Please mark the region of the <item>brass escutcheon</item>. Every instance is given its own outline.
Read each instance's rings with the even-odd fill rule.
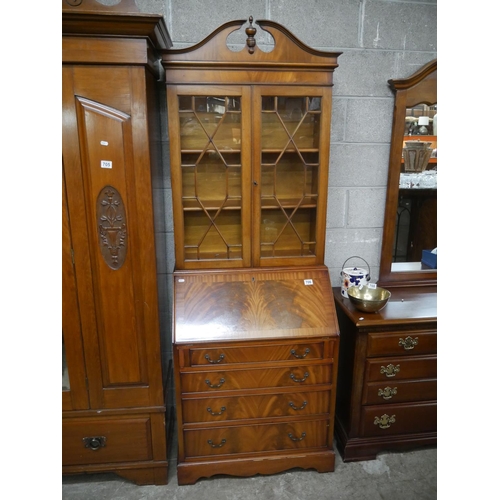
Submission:
[[[209,363],[216,364],[221,363],[221,362],[224,358],[225,357],[224,354],[221,354],[219,357],[219,359],[214,360],[213,361],[207,353],[204,357]]]
[[[213,416],[215,416],[222,415],[225,410],[226,412],[226,407],[222,406],[220,410],[220,412],[213,412],[211,408],[209,407],[207,407],[207,411]]]
[[[414,339],[410,336],[408,336],[404,339],[400,338],[399,341],[399,346],[401,346],[406,350],[412,350],[418,343],[418,337],[414,337],[416,338]]]
[[[307,403],[307,401],[303,401],[302,405],[299,407],[295,406],[293,402],[289,402],[289,406],[293,409],[299,411],[297,410],[302,410],[306,407]]]
[[[379,389],[378,392],[378,396],[380,396],[384,399],[386,400],[390,399],[395,395],[397,394],[397,387],[392,388],[388,387],[383,388],[385,389]]]
[[[288,436],[291,440],[295,442],[303,440],[305,438],[306,434],[305,432],[302,432],[301,437],[298,438],[293,436],[292,433],[288,433]]]
[[[212,440],[209,440],[207,441],[209,445],[213,448],[219,448],[223,446],[226,442],[225,438],[224,440],[223,438],[220,443],[221,444],[214,444]]]
[[[375,417],[374,421],[374,425],[378,425],[381,429],[386,429],[390,427],[390,425],[396,422],[395,415],[390,416],[386,414],[385,414],[380,417]]]
[[[297,379],[293,373],[290,374],[290,378],[295,382],[299,383],[303,382],[308,378],[309,374],[307,371],[304,373],[304,377],[301,379]]]
[[[303,355],[300,355],[296,353],[295,349],[292,349],[290,352],[295,358],[302,359],[306,357],[309,354],[310,350],[309,348],[306,348]]]
[[[400,365],[399,364],[395,366],[392,364],[390,364],[386,366],[388,367],[381,366],[380,373],[385,374],[387,378],[394,377],[395,377],[398,372],[399,374],[400,369]]]
[[[216,385],[212,385],[212,383],[207,379],[206,378],[205,382],[210,388],[219,388],[224,384],[225,380],[224,378],[221,378],[219,382],[220,383]]]

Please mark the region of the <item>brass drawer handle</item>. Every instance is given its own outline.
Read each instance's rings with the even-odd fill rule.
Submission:
[[[220,443],[221,444],[214,444],[212,440],[209,440],[207,441],[209,445],[213,448],[221,448],[226,442],[225,438],[224,440],[223,438]]]
[[[220,412],[213,412],[211,408],[209,407],[207,407],[207,411],[213,416],[215,416],[222,415],[225,410],[226,412],[226,407],[222,406]]]
[[[399,346],[401,346],[406,350],[410,350],[414,349],[415,346],[418,345],[418,337],[414,337],[416,338],[414,339],[410,336],[408,336],[404,339],[400,338],[399,341]]]
[[[217,360],[213,360],[211,359],[209,354],[205,354],[204,358],[210,363],[212,364],[216,364],[221,363],[224,358],[225,358],[224,354],[221,354]]]
[[[395,415],[390,416],[386,414],[385,414],[380,417],[380,418],[376,416],[374,420],[374,425],[378,425],[381,429],[385,429],[389,428],[392,424],[396,422]]]
[[[288,433],[288,436],[292,441],[297,442],[303,440],[305,438],[306,434],[304,431],[301,435],[301,437],[299,438],[293,436],[292,433]]]
[[[85,448],[88,448],[94,451],[96,451],[100,449],[101,448],[106,446],[106,437],[104,436],[98,436],[94,437],[84,437],[83,440]]]
[[[378,389],[378,396],[381,396],[383,399],[388,400],[390,399],[397,394],[397,387],[392,388],[388,387],[383,388],[385,389]]]
[[[211,383],[207,378],[205,381],[205,383],[211,388],[219,388],[224,384],[225,380],[224,378],[221,378],[219,382],[219,384],[213,385]]]
[[[293,402],[289,402],[289,406],[293,409],[299,411],[299,410],[303,410],[306,406],[307,405],[307,401],[304,401],[300,407],[296,407]]]
[[[381,366],[380,372],[381,374],[385,374],[388,378],[397,376],[395,375],[400,372],[400,366],[399,364],[395,366],[392,364],[390,364],[386,366],[388,367]]]
[[[309,354],[310,350],[309,348],[306,348],[303,355],[297,354],[294,348],[290,352],[295,358],[299,359],[303,359]]]
[[[295,382],[299,383],[303,382],[308,378],[309,374],[308,372],[305,372],[304,377],[301,379],[297,379],[293,373],[290,374],[290,378]]]

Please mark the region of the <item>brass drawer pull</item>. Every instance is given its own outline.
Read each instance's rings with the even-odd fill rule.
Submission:
[[[226,442],[225,438],[224,440],[223,438],[220,443],[221,444],[214,444],[212,440],[209,440],[207,441],[209,445],[213,448],[221,448]]]
[[[293,402],[289,402],[289,406],[293,409],[299,411],[299,410],[303,410],[306,406],[307,405],[307,401],[304,401],[300,407],[296,407]]]
[[[212,385],[210,381],[207,379],[206,378],[205,382],[210,388],[219,388],[224,384],[225,380],[224,378],[221,378],[219,382],[220,383],[216,385]]]
[[[388,400],[390,399],[397,394],[397,387],[392,388],[388,387],[383,388],[385,389],[379,389],[378,392],[378,396],[381,396],[383,399]]]
[[[414,349],[415,346],[418,345],[418,337],[414,337],[416,338],[414,339],[410,336],[408,336],[404,339],[400,338],[399,341],[399,346],[401,346],[406,350],[410,350]]]
[[[386,414],[385,414],[380,417],[380,418],[376,416],[374,420],[374,425],[378,425],[381,429],[385,429],[389,428],[392,424],[396,422],[395,415],[390,416]]]
[[[290,378],[295,382],[299,383],[303,382],[308,378],[309,374],[308,372],[305,372],[304,377],[301,379],[297,379],[293,373],[290,374]]]
[[[292,441],[297,442],[303,440],[305,438],[306,434],[304,431],[301,435],[301,437],[299,438],[293,436],[292,433],[288,433],[288,436]]]
[[[395,366],[392,364],[390,364],[386,367],[382,366],[380,370],[380,374],[385,374],[388,378],[397,376],[395,375],[400,372],[400,366],[399,364]]]
[[[225,410],[226,412],[226,407],[222,406],[220,412],[213,412],[211,408],[209,407],[207,407],[207,411],[213,416],[215,416],[222,415]]]
[[[210,363],[215,364],[221,363],[224,358],[225,358],[224,354],[221,354],[217,360],[213,360],[211,359],[209,354],[205,354],[204,358]]]
[[[101,448],[106,446],[106,437],[104,436],[98,436],[94,437],[84,437],[83,440],[85,448],[89,448],[94,451],[96,451],[100,449]]]
[[[294,357],[299,359],[303,359],[309,354],[310,350],[309,348],[306,348],[303,355],[297,354],[294,348],[290,352]]]

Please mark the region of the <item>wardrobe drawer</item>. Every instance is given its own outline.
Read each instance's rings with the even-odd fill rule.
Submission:
[[[365,369],[365,383],[369,382],[406,379],[414,379],[437,378],[437,356],[415,356],[413,357],[375,358],[366,360]]]
[[[437,430],[437,402],[427,403],[373,406],[364,406],[361,410],[361,416],[360,437],[382,436],[409,433],[430,432]]]
[[[366,384],[363,394],[362,404],[384,404],[405,402],[437,400],[437,382],[435,378],[431,380],[398,380],[393,382],[387,381],[373,382]]]
[[[222,365],[234,363],[253,363],[273,361],[294,361],[303,359],[307,361],[321,359],[325,357],[325,341],[318,341],[316,342],[284,343],[266,343],[261,345],[237,346],[228,345],[206,348],[190,348],[186,366],[207,366]]]
[[[62,426],[62,459],[63,465],[71,465],[127,462],[152,460],[151,428],[150,419],[147,415],[140,417],[119,417],[105,418],[93,417],[77,419],[63,419]]]
[[[278,368],[239,370],[228,370],[206,371],[186,372],[180,374],[182,392],[199,392],[232,390],[271,387],[297,387],[318,384],[329,384],[332,380],[332,364],[312,365]]]
[[[310,391],[298,393],[294,392],[277,394],[229,397],[220,397],[197,399],[183,399],[182,406],[184,423],[205,422],[215,422],[244,419],[291,416],[297,416],[317,414],[328,414],[330,405],[330,391]]]
[[[204,429],[184,431],[184,441],[186,457],[218,456],[231,454],[250,453],[286,450],[293,450],[311,448],[325,448],[328,444],[328,420],[314,420],[276,424],[268,424],[248,426],[216,427]]]
[[[437,331],[401,331],[403,332],[371,333],[368,334],[367,345],[367,357],[373,357],[389,355],[412,355],[435,354],[437,351]]]

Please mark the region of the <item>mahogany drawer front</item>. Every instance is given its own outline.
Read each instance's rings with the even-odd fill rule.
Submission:
[[[326,448],[328,443],[328,420],[314,420],[276,424],[268,424],[248,426],[216,427],[184,431],[184,442],[186,457],[220,456],[230,454],[251,453],[271,451],[292,450],[311,448]]]
[[[98,464],[102,463],[143,461],[153,459],[151,439],[151,425],[149,416],[100,418],[63,419],[62,426],[62,465]]]
[[[401,402],[424,401],[437,400],[437,383],[436,379],[428,379],[426,380],[400,380],[392,382],[388,381],[374,382],[366,384],[363,394],[362,404],[389,404]]]
[[[297,387],[318,384],[329,384],[332,380],[332,364],[312,365],[292,367],[259,369],[214,371],[206,372],[188,372],[180,374],[182,392],[205,392],[210,391],[215,392],[219,391],[271,387],[286,387],[290,386]]]
[[[377,406],[364,406],[361,410],[361,421],[360,436],[365,437],[379,436],[425,432],[432,432],[437,430],[437,402],[423,403]]]
[[[328,414],[330,405],[330,391],[308,391],[277,394],[212,398],[194,399],[186,399],[182,401],[183,417],[184,423],[207,422],[217,422],[244,419],[322,414]]]
[[[437,378],[437,356],[415,356],[411,357],[375,358],[366,360],[365,369],[365,383],[376,381],[391,381],[403,379],[412,379]]]
[[[369,333],[367,340],[367,357],[375,357],[389,355],[412,355],[435,354],[437,351],[437,331],[411,331],[413,332]]]
[[[325,342],[321,341],[315,342],[291,343],[278,343],[274,344],[269,342],[261,345],[241,346],[233,346],[227,345],[209,348],[190,348],[188,362],[190,366],[207,366],[222,365],[234,363],[251,363],[273,361],[294,361],[303,359],[307,361],[321,359],[325,358]]]

